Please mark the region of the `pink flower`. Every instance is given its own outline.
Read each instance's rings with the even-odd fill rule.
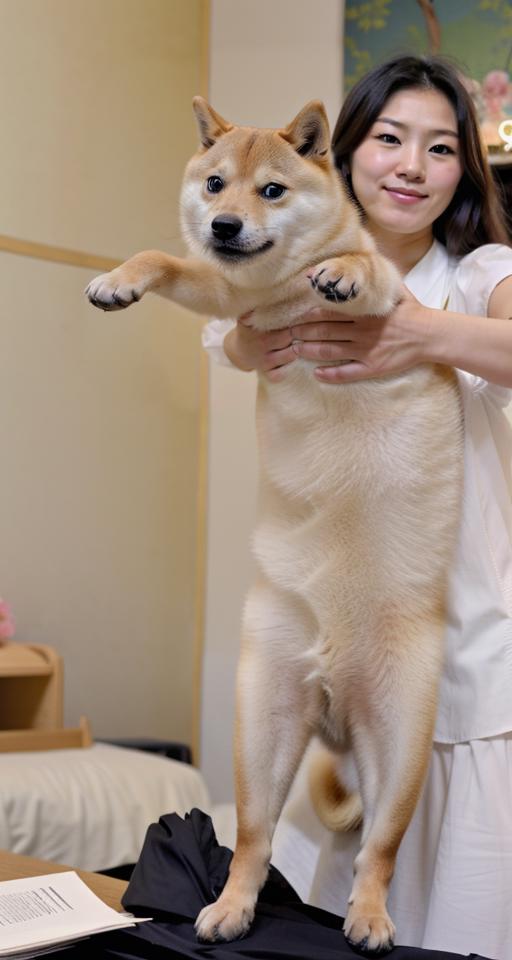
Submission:
[[[509,107],[512,97],[512,87],[508,72],[501,70],[493,70],[487,74],[482,83],[481,90],[487,116],[488,119],[500,120],[506,118],[505,110]]]
[[[8,606],[0,597],[0,642],[11,639],[14,634],[15,628],[13,619]]]
[[[497,97],[501,97],[505,98],[508,94],[509,90],[509,76],[507,72],[502,70],[493,70],[487,74],[482,83],[482,89],[484,96]]]

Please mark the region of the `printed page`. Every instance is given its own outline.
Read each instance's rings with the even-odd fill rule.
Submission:
[[[0,882],[0,956],[13,955],[17,952],[26,951],[39,945],[66,941],[111,929],[130,926],[139,921],[117,912],[102,902],[73,871]]]

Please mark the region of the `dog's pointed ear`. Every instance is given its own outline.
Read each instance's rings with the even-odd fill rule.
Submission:
[[[330,143],[330,134],[328,121],[324,105],[319,101],[309,101],[286,128],[280,132],[281,136],[290,143],[299,155],[313,159],[325,158],[329,155]]]
[[[193,99],[193,107],[198,126],[201,144],[206,149],[210,148],[216,141],[219,137],[233,129],[233,125],[222,118],[208,103],[205,99],[196,95]]]

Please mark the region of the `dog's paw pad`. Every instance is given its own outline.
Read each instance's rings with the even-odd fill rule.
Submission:
[[[326,261],[324,264],[319,266],[313,273],[309,274],[309,278],[313,289],[319,296],[331,303],[344,303],[355,299],[359,293],[359,286],[356,280],[348,275],[340,272],[338,263]]]

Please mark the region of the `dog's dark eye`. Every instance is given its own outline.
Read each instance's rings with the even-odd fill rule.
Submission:
[[[224,185],[224,181],[218,176],[210,176],[207,181],[207,188],[209,192],[214,193],[218,193],[223,189]]]
[[[264,187],[261,191],[262,196],[267,199],[276,199],[280,197],[285,193],[286,189],[285,187],[277,183],[271,182]]]

